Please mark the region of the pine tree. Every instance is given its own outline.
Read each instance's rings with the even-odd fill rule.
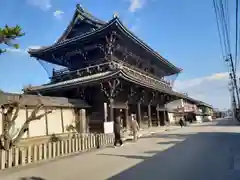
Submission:
[[[15,27],[10,27],[7,25],[6,24],[4,28],[0,28],[0,45],[3,44],[7,46],[9,46],[17,49],[19,48],[19,44],[18,44],[14,42],[16,39],[17,38],[25,35],[25,33],[23,33],[21,27],[19,25],[13,26]],[[7,51],[6,49],[0,48],[0,54],[1,54]]]

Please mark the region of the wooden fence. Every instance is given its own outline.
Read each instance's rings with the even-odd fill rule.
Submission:
[[[112,134],[76,134],[72,138],[60,140],[55,142],[49,142],[37,145],[31,145],[23,147],[17,147],[10,149],[12,150],[6,151],[0,150],[0,170],[20,166],[37,162],[49,160],[60,157],[65,156],[71,155],[76,153],[88,151],[94,149],[100,148],[113,143],[114,137]]]

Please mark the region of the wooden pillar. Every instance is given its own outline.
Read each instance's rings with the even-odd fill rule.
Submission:
[[[141,114],[141,104],[139,101],[137,104],[137,120],[140,127],[141,127],[141,121],[142,123]]]
[[[164,121],[164,125],[166,125],[166,112],[164,108],[163,113]]]
[[[160,120],[159,109],[159,105],[157,105],[156,110],[157,121],[157,125],[160,126]]]
[[[109,98],[109,120],[110,122],[114,121],[114,115],[113,102],[114,102],[113,98]]]
[[[65,132],[64,125],[63,112],[63,108],[60,109],[61,117],[61,123],[62,133],[64,133]]]
[[[148,104],[148,127],[152,127],[152,118],[151,115],[152,117],[151,110],[151,104]]]
[[[48,128],[49,130],[48,121],[48,114],[46,113],[47,111],[46,107],[44,110],[45,112],[45,123],[46,131],[46,135],[49,135],[49,131]],[[30,130],[26,131],[29,132],[29,131]]]

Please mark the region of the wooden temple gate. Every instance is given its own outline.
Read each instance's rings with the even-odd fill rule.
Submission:
[[[164,125],[168,119],[164,108],[164,104],[175,99],[187,97],[172,90],[171,83],[166,81],[165,78],[176,75],[181,72],[181,69],[175,66],[152,49],[126,28],[118,17],[114,16],[112,20],[105,22],[100,20],[87,12],[77,4],[73,18],[68,27],[56,43],[50,46],[38,49],[28,50],[31,56],[48,62],[66,67],[67,68],[52,72],[51,83],[36,87],[31,87],[25,91],[25,93],[34,94],[40,94],[50,96],[58,96],[72,98],[80,98],[85,100],[91,107],[88,113],[89,125],[91,131],[103,131],[103,122],[115,120],[117,116],[121,116],[124,120],[124,126],[127,126],[129,117],[132,113],[136,114],[138,122],[142,128],[154,126]]]

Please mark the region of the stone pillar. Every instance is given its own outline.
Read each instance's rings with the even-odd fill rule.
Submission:
[[[80,118],[79,116],[80,124],[79,122],[80,128],[80,132],[82,133],[86,133],[87,127],[88,126],[86,118],[86,110],[84,109],[80,109],[79,112]]]
[[[104,106],[104,122],[107,122],[108,116],[108,112],[107,103],[105,101]]]
[[[126,125],[126,129],[128,129],[129,125],[129,118],[128,120],[129,116],[128,106],[125,110],[125,119]]]
[[[141,121],[142,123],[141,114],[141,104],[139,101],[137,104],[137,120],[140,127],[141,127]]]
[[[159,105],[157,105],[156,110],[157,121],[157,125],[160,126],[160,120],[159,109]]]
[[[114,121],[114,115],[113,102],[114,102],[113,98],[110,98],[109,101],[109,120],[110,122]]]
[[[151,104],[148,104],[148,127],[152,127],[152,120],[151,115],[152,117],[151,110]]]

